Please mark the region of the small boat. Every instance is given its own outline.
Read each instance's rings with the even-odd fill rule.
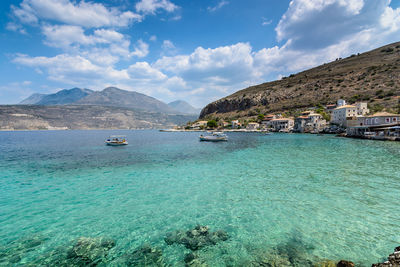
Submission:
[[[214,132],[209,135],[200,135],[200,141],[209,141],[214,142],[223,141],[227,141],[228,139],[227,135],[221,132]]]
[[[128,140],[127,142],[126,136],[122,135],[112,135],[105,141],[106,145],[115,146],[119,146],[128,145]]]

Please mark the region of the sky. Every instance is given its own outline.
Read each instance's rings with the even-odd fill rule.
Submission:
[[[56,0],[0,0],[0,104],[15,104],[34,93],[46,94],[76,87],[100,90],[110,86],[146,94],[168,103],[175,100],[184,100],[196,107],[202,107],[211,102],[249,86],[273,80],[356,53],[367,51],[389,43],[400,41],[400,0],[198,0],[110,0],[106,1]]]

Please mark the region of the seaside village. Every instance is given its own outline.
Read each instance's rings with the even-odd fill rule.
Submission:
[[[345,100],[339,99],[336,104],[332,104],[324,106],[320,105],[309,110],[301,112],[297,117],[287,117],[281,114],[270,114],[266,115],[260,114],[256,119],[247,121],[239,119],[230,121],[219,120],[217,121],[212,120],[208,121],[202,120],[190,123],[184,128],[187,130],[206,130],[215,129],[223,131],[239,131],[252,132],[259,131],[293,133],[308,133],[317,134],[330,133],[348,137],[384,140],[400,141],[400,114],[394,114],[386,112],[379,112],[371,115],[367,102],[360,102],[352,104],[347,104]]]

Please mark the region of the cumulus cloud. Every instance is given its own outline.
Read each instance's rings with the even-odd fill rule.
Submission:
[[[134,49],[134,51],[130,54],[133,56],[135,56],[141,58],[147,56],[149,52],[149,45],[142,40],[140,39],[137,43],[137,44]]]
[[[63,49],[63,53],[54,57],[31,57],[27,55],[17,55],[13,62],[21,65],[31,67],[46,74],[49,79],[59,81],[76,86],[101,89],[107,85],[114,85],[148,94],[166,101],[181,98],[190,98],[192,104],[200,106],[248,86],[262,82],[275,79],[280,75],[288,75],[353,53],[362,52],[397,40],[400,33],[400,8],[391,8],[389,0],[293,0],[276,28],[276,36],[280,43],[273,47],[267,47],[257,51],[248,43],[242,42],[225,46],[210,48],[198,47],[188,54],[169,54],[164,52],[161,58],[152,62],[141,61],[137,62],[126,62],[128,67],[120,68],[116,67],[121,60],[134,57],[143,58],[149,54],[149,45],[140,39],[133,46],[128,38],[112,28],[100,27],[93,30],[76,24],[70,25],[41,25],[46,44]],[[144,14],[153,14],[162,9],[172,12],[176,7],[161,7],[169,1],[143,0],[138,3],[137,10]],[[171,41],[165,40],[161,46],[165,51],[177,49]],[[26,1],[22,3],[26,5],[34,0]],[[26,20],[35,21],[27,16]]]
[[[332,44],[337,43],[365,29],[372,27],[378,23],[380,15],[389,4],[387,0],[376,1],[372,0],[293,0],[285,14],[283,15],[276,28],[277,38],[279,41],[291,39],[293,47],[297,49],[304,49],[313,50],[325,47]]]
[[[159,10],[164,10],[168,12],[172,12],[178,9],[178,6],[174,4],[168,0],[141,0],[140,2],[136,3],[135,7],[137,12],[143,13],[146,14],[154,14]]]
[[[48,78],[51,80],[73,85],[80,84],[86,84],[90,81],[96,79],[115,81],[123,80],[130,78],[125,70],[120,71],[108,66],[102,67],[95,64],[86,58],[78,55],[74,56],[66,54],[61,54],[54,57],[31,57],[20,53],[13,61],[19,64],[32,67],[46,70],[48,74]]]
[[[156,62],[155,66],[161,69],[178,74],[186,80],[195,81],[205,81],[211,77],[218,77],[221,79],[214,79],[220,83],[233,82],[240,80],[245,80],[257,76],[258,73],[252,69],[253,62],[253,58],[251,54],[252,48],[248,43],[240,43],[230,46],[219,47],[214,49],[198,47],[194,52],[189,55],[180,55],[172,57],[163,57]]]
[[[108,8],[99,3],[87,2],[83,1],[77,2],[71,2],[68,0],[25,0],[18,6],[13,6],[12,9],[14,15],[23,23],[37,23],[41,19],[55,21],[71,25],[76,25],[84,27],[89,27],[120,26],[127,26],[132,22],[141,20],[142,16],[129,11],[121,11],[115,8]]]

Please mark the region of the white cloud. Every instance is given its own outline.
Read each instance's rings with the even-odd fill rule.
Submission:
[[[129,11],[123,12],[115,8],[108,8],[99,3],[81,1],[77,2],[71,2],[68,0],[24,0],[18,7],[14,6],[12,9],[15,16],[23,23],[37,23],[41,19],[56,21],[71,25],[76,25],[88,28],[97,27],[127,26],[132,22],[141,20],[142,16]]]
[[[282,17],[276,29],[277,37],[279,41],[287,40],[291,39],[293,47],[297,49],[304,49],[313,50],[322,48],[349,38],[353,35],[365,29],[373,27],[377,24],[380,16],[389,2],[386,0],[375,1],[377,0],[292,0],[287,11]]]
[[[169,56],[176,55],[178,50],[177,49],[172,41],[168,40],[164,40],[162,46],[161,45],[162,50],[163,50],[161,54],[162,56],[167,55]]]
[[[20,25],[16,23],[12,22],[8,22],[10,23],[7,23],[6,28],[7,30],[12,31],[18,32],[22,34],[27,34],[26,30]]]
[[[141,0],[140,2],[136,3],[135,8],[136,6],[136,11],[141,13],[148,14],[154,14],[159,10],[164,10],[168,12],[172,12],[178,9],[178,6],[174,4],[168,0]]]
[[[263,22],[262,21],[262,26],[266,26],[271,24],[272,22],[272,20],[269,20],[265,18],[262,18]]]
[[[219,47],[214,49],[198,47],[191,55],[180,55],[172,57],[163,57],[157,61],[154,65],[159,68],[179,75],[188,81],[206,81],[212,76],[222,78],[219,79],[220,83],[226,83],[224,81],[228,81],[232,83],[250,79],[257,77],[258,72],[253,70],[252,65],[253,65],[252,48],[248,43],[240,43],[230,46]]]
[[[77,56],[73,56],[65,54],[61,54],[54,57],[31,57],[20,53],[13,61],[19,64],[32,67],[46,70],[48,74],[48,78],[51,80],[73,85],[80,84],[85,84],[96,79],[114,81],[129,79],[128,73],[124,70],[119,71],[109,66],[99,66],[93,63],[88,59],[78,55]]]
[[[149,38],[150,41],[155,42],[157,40],[157,36],[153,35]]]
[[[141,39],[136,43],[138,44],[134,47],[134,51],[130,54],[133,56],[135,56],[141,58],[147,56],[149,52],[149,45],[142,40]]]
[[[136,62],[136,63],[128,67],[128,75],[129,73],[131,79],[138,80],[155,81],[166,80],[167,76],[160,71],[152,67],[146,62]]]
[[[216,6],[211,7],[211,6],[206,9],[210,12],[214,12],[220,9],[224,6],[229,4],[229,2],[224,0],[220,1]]]
[[[197,47],[190,53],[178,55],[175,45],[169,40],[162,41],[163,56],[154,62],[130,62],[134,57],[143,58],[149,54],[149,45],[140,39],[133,46],[128,37],[106,26],[89,29],[79,25],[59,25],[41,24],[46,44],[61,48],[63,53],[54,57],[32,57],[25,55],[17,55],[13,62],[18,64],[31,67],[45,74],[49,79],[76,86],[101,89],[108,85],[120,86],[121,88],[139,91],[166,101],[184,98],[190,99],[191,103],[200,106],[248,86],[274,79],[280,75],[288,75],[335,59],[371,49],[397,40],[400,33],[400,8],[390,8],[388,0],[293,0],[276,28],[277,37],[282,43],[272,47],[268,47],[255,51],[249,43],[240,43],[212,48]],[[144,13],[156,13],[163,1],[141,1],[138,9]],[[156,37],[150,37],[149,41],[156,41]],[[117,64],[122,60],[126,60],[124,64]],[[128,67],[116,67],[127,64]],[[73,5],[81,6],[82,2]],[[25,4],[32,2],[25,0]]]

